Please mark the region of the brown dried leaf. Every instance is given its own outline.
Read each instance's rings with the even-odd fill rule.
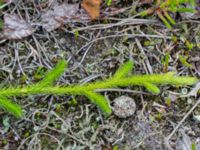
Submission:
[[[101,0],[83,0],[82,5],[82,6],[86,11],[91,18],[92,19],[97,19],[99,17],[100,13],[100,8]]]
[[[4,25],[2,35],[3,38],[8,39],[20,39],[26,37],[30,35],[35,31],[30,24],[25,21],[26,20],[21,19],[15,14],[5,14],[4,17]]]
[[[48,11],[42,14],[42,24],[43,28],[47,30],[49,32],[58,28],[63,24],[74,21],[79,19],[81,20],[88,19],[86,15],[86,18],[84,18],[82,14],[81,16],[79,12],[79,5],[77,4],[68,4],[64,3],[61,5],[56,5],[51,9],[53,10],[48,10]]]

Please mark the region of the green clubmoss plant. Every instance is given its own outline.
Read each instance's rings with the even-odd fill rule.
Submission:
[[[122,65],[111,78],[100,81],[93,82],[82,85],[77,84],[73,85],[65,86],[53,86],[53,82],[60,77],[66,68],[67,64],[63,59],[55,67],[55,68],[50,71],[45,75],[43,80],[35,84],[23,87],[18,86],[16,87],[12,87],[4,88],[0,89],[0,107],[17,117],[21,117],[23,112],[21,106],[13,103],[8,99],[9,97],[18,96],[32,95],[45,94],[62,95],[66,94],[71,95],[82,95],[86,96],[89,100],[98,106],[106,115],[110,115],[112,111],[110,107],[109,102],[105,97],[100,94],[95,92],[95,90],[100,89],[118,87],[125,87],[130,85],[135,86],[143,86],[149,91],[156,94],[160,92],[158,85],[164,85],[169,84],[178,86],[191,85],[197,82],[197,79],[193,77],[177,77],[174,73],[170,72],[165,74],[141,75],[130,75],[130,71],[132,70],[133,66],[133,62],[129,61]]]

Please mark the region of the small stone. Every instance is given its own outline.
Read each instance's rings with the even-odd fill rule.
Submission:
[[[131,98],[126,96],[123,96],[119,97],[114,100],[114,104],[113,109],[114,114],[120,118],[126,118],[131,116],[135,113],[136,107],[135,101]]]

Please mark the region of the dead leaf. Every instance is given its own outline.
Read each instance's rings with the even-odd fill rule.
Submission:
[[[100,8],[101,0],[83,0],[82,5],[82,6],[86,11],[91,18],[92,20],[93,18],[93,20],[98,18],[100,14]]]
[[[87,22],[91,21],[91,17],[93,19],[97,19],[95,18],[99,17],[100,11],[100,6],[101,0],[87,0],[82,3],[83,8],[84,6],[88,10],[88,14],[84,9],[80,9],[79,6],[79,4],[70,4],[64,3],[60,5],[54,5],[51,9],[44,12],[43,13],[41,17],[41,21],[42,27],[48,31],[49,32],[54,30],[60,27],[65,24],[73,22],[79,22],[84,23],[82,22]],[[127,10],[123,8],[121,9],[109,7],[109,9],[105,9],[102,13],[102,18],[115,15],[123,12]],[[93,1],[91,4],[87,1]],[[89,16],[90,13],[92,13],[92,16]]]
[[[60,27],[60,26],[69,22],[78,21],[76,20],[81,20],[83,21],[89,19],[87,15],[85,14],[79,13],[79,5],[77,4],[70,4],[64,3],[60,5],[56,5],[50,10],[49,10],[44,13],[43,13],[41,18],[42,20],[42,24],[43,28],[47,30],[49,32],[54,30]]]
[[[24,20],[20,18],[15,14],[5,14],[4,17],[4,25],[2,33],[2,38],[9,39],[20,39],[24,37],[26,37],[30,35],[36,31],[32,28],[31,24],[30,24]]]

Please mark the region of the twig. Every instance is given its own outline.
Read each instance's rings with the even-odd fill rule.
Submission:
[[[145,60],[144,60],[150,74],[153,74],[153,70],[151,66],[148,58],[144,51],[142,46],[139,40],[136,38],[135,40],[139,49],[140,49],[141,53],[141,54],[145,56]]]
[[[75,29],[74,29],[75,31],[90,30],[104,29],[111,28],[117,26],[131,25],[146,24],[156,23],[156,21],[155,20],[145,19],[135,19],[131,17],[132,18],[127,18],[119,21],[119,22],[107,24],[99,24],[88,26]]]

